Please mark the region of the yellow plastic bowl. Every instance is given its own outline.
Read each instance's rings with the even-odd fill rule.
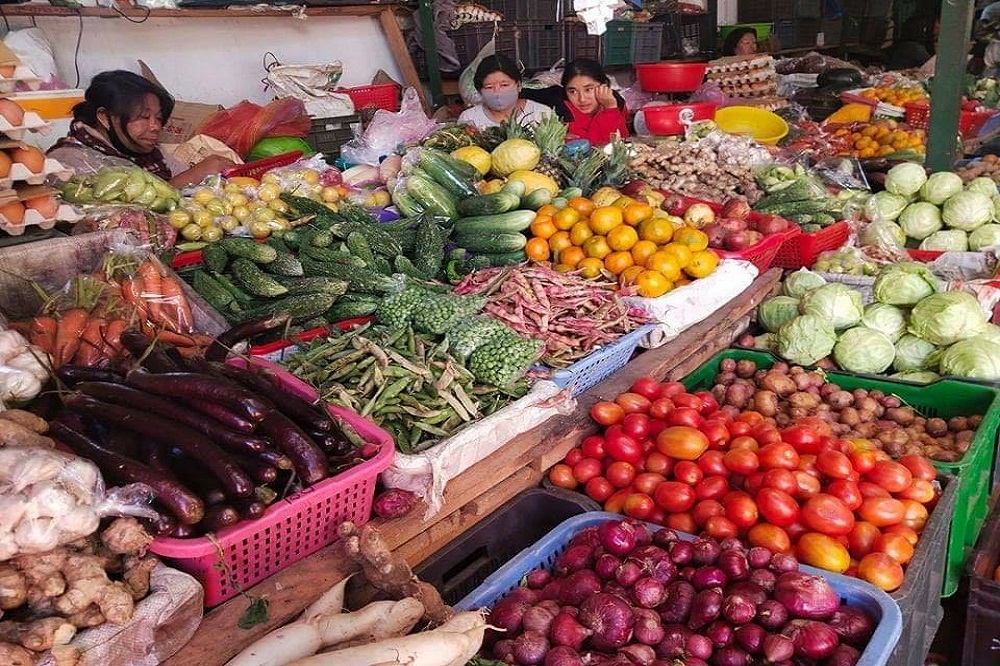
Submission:
[[[779,116],[766,110],[748,106],[729,106],[717,110],[714,119],[720,130],[730,134],[750,136],[760,143],[767,145],[774,145],[788,134],[789,128],[786,122]]]

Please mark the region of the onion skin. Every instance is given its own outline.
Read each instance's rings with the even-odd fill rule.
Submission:
[[[734,632],[732,626],[720,619],[713,622],[702,630],[704,635],[711,641],[713,647],[717,649],[733,644],[734,638]]]
[[[831,656],[825,662],[827,666],[855,666],[860,660],[860,652],[855,648],[848,645],[840,644]]]
[[[770,599],[758,605],[756,621],[763,627],[768,630],[773,631],[779,630],[787,623],[789,616],[787,609],[780,602]]]
[[[769,634],[764,639],[762,649],[762,653],[769,662],[777,662],[788,661],[793,657],[795,646],[791,639],[779,634]]]
[[[630,559],[623,562],[616,571],[614,578],[620,585],[627,588],[632,586],[642,575],[642,569],[636,561]]]
[[[526,631],[535,631],[543,635],[547,635],[556,613],[547,607],[540,604],[527,609],[522,616],[522,625]]]
[[[713,663],[717,666],[749,666],[751,663],[749,655],[740,648],[733,646],[726,646],[717,651],[713,655]]]
[[[748,564],[755,569],[763,569],[769,565],[773,556],[772,552],[768,549],[760,546],[755,546],[748,551],[747,556]]]
[[[798,572],[787,572],[778,577],[773,594],[774,599],[782,603],[793,617],[814,620],[828,620],[840,606],[839,596],[824,578]]]
[[[650,666],[654,663],[656,656],[654,649],[648,645],[638,644],[631,644],[624,647],[619,650],[619,655],[624,656],[628,662],[637,666]]]
[[[551,649],[545,657],[544,666],[584,666],[584,661],[576,651],[569,647],[565,646],[556,646]]]
[[[599,526],[597,531],[601,544],[606,551],[614,555],[623,556],[627,555],[637,546],[637,538],[635,525],[625,521],[608,521]]]
[[[781,631],[782,635],[790,637],[795,646],[795,656],[811,659],[824,659],[832,655],[839,645],[839,639],[835,631],[827,625],[821,622],[806,620],[793,620]]]
[[[842,605],[827,622],[838,635],[841,641],[849,645],[860,647],[864,646],[869,640],[875,629],[875,624],[869,616],[857,609]]]
[[[711,588],[699,592],[695,595],[688,621],[688,626],[693,630],[697,630],[712,622],[718,618],[720,613],[723,599],[723,595],[721,589],[717,588]]]
[[[664,630],[665,634],[663,640],[655,647],[657,655],[662,658],[671,659],[682,657],[686,654],[686,644],[687,638],[693,633],[686,626],[679,624],[664,625]]]
[[[749,578],[749,566],[747,558],[742,550],[730,549],[724,549],[720,554],[716,563],[729,581],[741,581]]]
[[[728,582],[725,574],[720,567],[712,566],[703,566],[696,570],[692,577],[691,582],[694,587],[699,591],[709,588],[724,586]]]
[[[652,543],[655,545],[665,549],[678,540],[679,538],[677,534],[673,529],[665,528],[653,532],[652,537]]]
[[[763,642],[767,634],[763,628],[756,624],[749,623],[738,627],[734,631],[734,635],[735,643],[751,655],[756,655],[761,653]]]
[[[687,638],[685,642],[685,647],[689,656],[700,658],[707,659],[711,656],[714,649],[714,645],[712,639],[705,635],[692,633]]]
[[[657,645],[665,638],[665,632],[659,616],[655,611],[643,608],[633,609],[636,620],[633,629],[633,638],[643,644],[653,646]]]
[[[777,577],[774,573],[767,569],[755,569],[750,573],[749,582],[758,586],[766,592],[764,593],[769,593],[773,591],[777,578]]]
[[[746,596],[738,593],[734,593],[725,598],[722,607],[722,615],[727,621],[736,626],[743,625],[753,620],[756,614],[756,607],[752,600]]]
[[[551,575],[549,571],[542,569],[535,569],[526,576],[526,582],[528,586],[533,589],[543,589],[551,580]]]
[[[602,593],[598,593],[585,600],[581,605],[578,620],[582,625],[592,630],[591,643],[594,649],[602,651],[614,651],[626,645],[631,637],[635,618],[633,613],[627,602],[613,595]]]
[[[609,553],[603,553],[596,559],[594,569],[598,576],[605,580],[609,580],[614,579],[617,569],[621,566],[622,562],[619,558]]]
[[[529,630],[524,632],[513,641],[512,649],[513,655],[517,663],[527,666],[534,666],[543,663],[546,655],[549,650],[550,645],[544,634],[534,631]]]
[[[571,572],[561,583],[558,601],[564,605],[579,606],[589,597],[601,591],[602,582],[595,572],[589,569],[585,569]]]
[[[682,541],[675,541],[669,548],[668,553],[671,559],[678,567],[682,567],[691,563],[694,551],[691,543]]]
[[[634,604],[642,608],[652,609],[658,606],[662,603],[666,596],[665,589],[662,583],[650,577],[645,577],[636,581],[632,588],[632,599]]]
[[[754,606],[758,606],[768,599],[768,593],[759,586],[751,582],[747,581],[733,584],[726,588],[726,595],[739,594],[747,597]]]
[[[489,620],[490,624],[505,631],[510,635],[514,634],[520,630],[522,626],[523,613],[531,606],[511,595],[509,595],[497,603],[491,611]]]
[[[559,577],[565,576],[572,572],[592,568],[594,563],[594,557],[593,548],[587,545],[581,544],[569,546],[562,554],[557,557],[553,567],[553,572]]]
[[[568,647],[578,652],[587,638],[591,636],[593,632],[579,623],[573,615],[563,610],[554,617],[549,629],[549,638],[554,645]]]
[[[659,611],[661,620],[664,624],[679,623],[685,622],[690,612],[696,593],[692,585],[685,580],[677,580],[666,586],[666,597]]]
[[[717,559],[721,551],[719,544],[713,540],[704,538],[697,538],[691,543],[693,551],[693,555],[692,562],[697,565],[708,565],[714,563]]]

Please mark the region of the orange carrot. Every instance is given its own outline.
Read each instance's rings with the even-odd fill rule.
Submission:
[[[128,324],[124,319],[115,319],[109,322],[104,332],[104,346],[102,350],[107,357],[114,358],[123,355],[123,349],[120,340],[121,333],[127,328]]]
[[[75,355],[81,344],[81,337],[90,317],[89,313],[82,308],[72,308],[61,313],[55,338],[53,355],[55,368],[69,362]]]
[[[106,322],[103,318],[94,317],[88,320],[81,336],[79,348],[73,359],[74,364],[88,366],[96,366],[103,358],[102,350],[104,346],[104,340],[103,333]]]
[[[138,267],[138,275],[141,280],[141,291],[139,296],[147,305],[150,320],[156,323],[163,323],[164,310],[161,277],[154,264],[147,260]]]
[[[41,348],[46,352],[52,354],[55,350],[56,333],[58,328],[58,324],[55,318],[49,315],[42,315],[32,319],[30,323],[29,341],[33,344]]]
[[[161,281],[162,293],[165,299],[173,305],[177,316],[173,320],[177,325],[177,331],[183,333],[192,333],[194,329],[193,316],[190,305],[179,281],[176,277],[170,276],[164,276]]]
[[[137,278],[125,278],[121,284],[121,291],[122,297],[126,304],[131,307],[140,320],[144,322],[148,321],[149,315],[148,304],[141,296],[141,284]]]

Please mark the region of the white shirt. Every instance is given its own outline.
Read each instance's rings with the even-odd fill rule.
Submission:
[[[489,115],[482,104],[478,104],[462,112],[459,117],[458,122],[473,125],[480,129],[499,126],[500,122],[496,121]],[[531,100],[521,99],[524,105],[519,118],[525,123],[537,123],[545,114],[552,113],[552,108]]]

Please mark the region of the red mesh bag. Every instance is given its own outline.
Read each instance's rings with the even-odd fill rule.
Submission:
[[[206,119],[196,133],[211,136],[225,143],[242,157],[246,157],[256,143],[266,137],[287,136],[304,138],[309,134],[311,127],[311,119],[306,113],[303,101],[292,98],[281,98],[273,101],[264,107],[245,100],[233,107],[219,111]]]

